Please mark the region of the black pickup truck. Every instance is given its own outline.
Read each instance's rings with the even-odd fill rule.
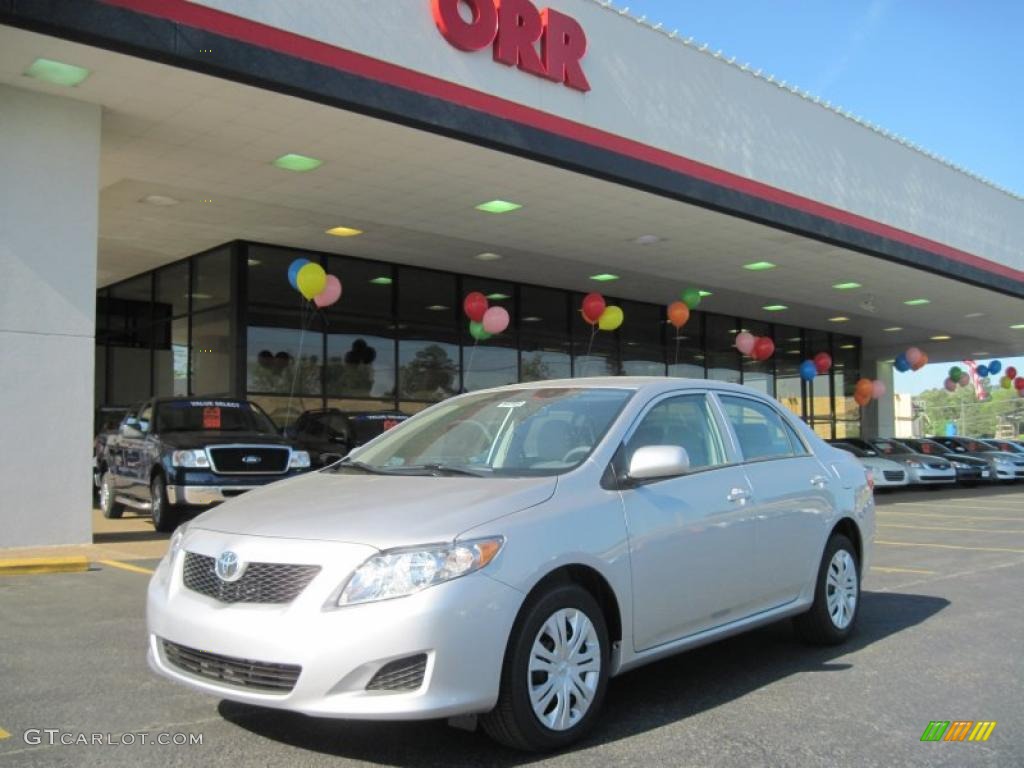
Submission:
[[[119,518],[127,506],[150,511],[157,531],[173,531],[188,508],[212,505],[274,481],[307,471],[311,465],[308,452],[296,449],[279,434],[272,421],[257,405],[243,400],[195,398],[159,398],[145,403],[124,419],[118,432],[106,440],[103,459],[105,470],[99,492],[101,512],[108,518]]]
[[[344,411],[334,408],[307,411],[301,414],[294,424],[285,429],[285,435],[293,439],[298,447],[307,451],[311,458],[313,466],[317,468],[329,465],[343,458],[353,449],[362,445],[409,418],[407,414],[396,411]]]

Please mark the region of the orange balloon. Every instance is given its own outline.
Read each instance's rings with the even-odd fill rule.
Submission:
[[[873,392],[873,384],[871,380],[866,378],[860,378],[855,385],[855,399],[857,396],[866,397],[868,401],[871,399]]]
[[[928,364],[929,360],[928,355],[923,352],[917,363],[912,366],[912,370],[916,371]]]
[[[683,301],[676,301],[668,306],[667,314],[669,322],[678,330],[682,328],[688,321],[690,317],[690,309]]]
[[[855,402],[860,406],[864,407],[870,402],[871,398],[871,394],[864,394],[860,392],[855,392],[854,397]]]

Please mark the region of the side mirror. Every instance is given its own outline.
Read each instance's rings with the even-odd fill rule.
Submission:
[[[634,453],[630,461],[628,472],[628,479],[638,481],[662,479],[680,476],[687,473],[691,467],[689,457],[685,449],[679,446],[661,445],[639,447]]]

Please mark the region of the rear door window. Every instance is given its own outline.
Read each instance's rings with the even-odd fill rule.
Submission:
[[[767,404],[748,398],[726,395],[719,395],[728,420],[735,434],[744,459],[748,461],[784,458],[805,454],[806,450],[793,431],[773,408]]]

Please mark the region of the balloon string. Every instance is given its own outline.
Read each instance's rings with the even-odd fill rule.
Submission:
[[[589,341],[585,358],[584,367],[584,371],[590,363],[590,358],[594,341],[596,336],[597,328],[596,323],[591,325],[592,330]]]
[[[675,356],[674,365],[676,366],[678,365],[679,355],[680,342],[681,338],[678,334],[678,330],[675,339]]]
[[[472,367],[475,354],[479,340],[474,337],[474,343],[471,349],[469,361],[463,374],[463,389],[468,392],[469,390],[468,383],[469,377]]]
[[[299,372],[302,362],[302,353],[305,333],[309,324],[311,323],[314,313],[312,309],[308,309],[304,300],[300,305],[300,335],[297,354],[294,366],[293,374],[286,409],[285,420],[286,418],[285,429],[291,424],[291,407],[297,382]]]

